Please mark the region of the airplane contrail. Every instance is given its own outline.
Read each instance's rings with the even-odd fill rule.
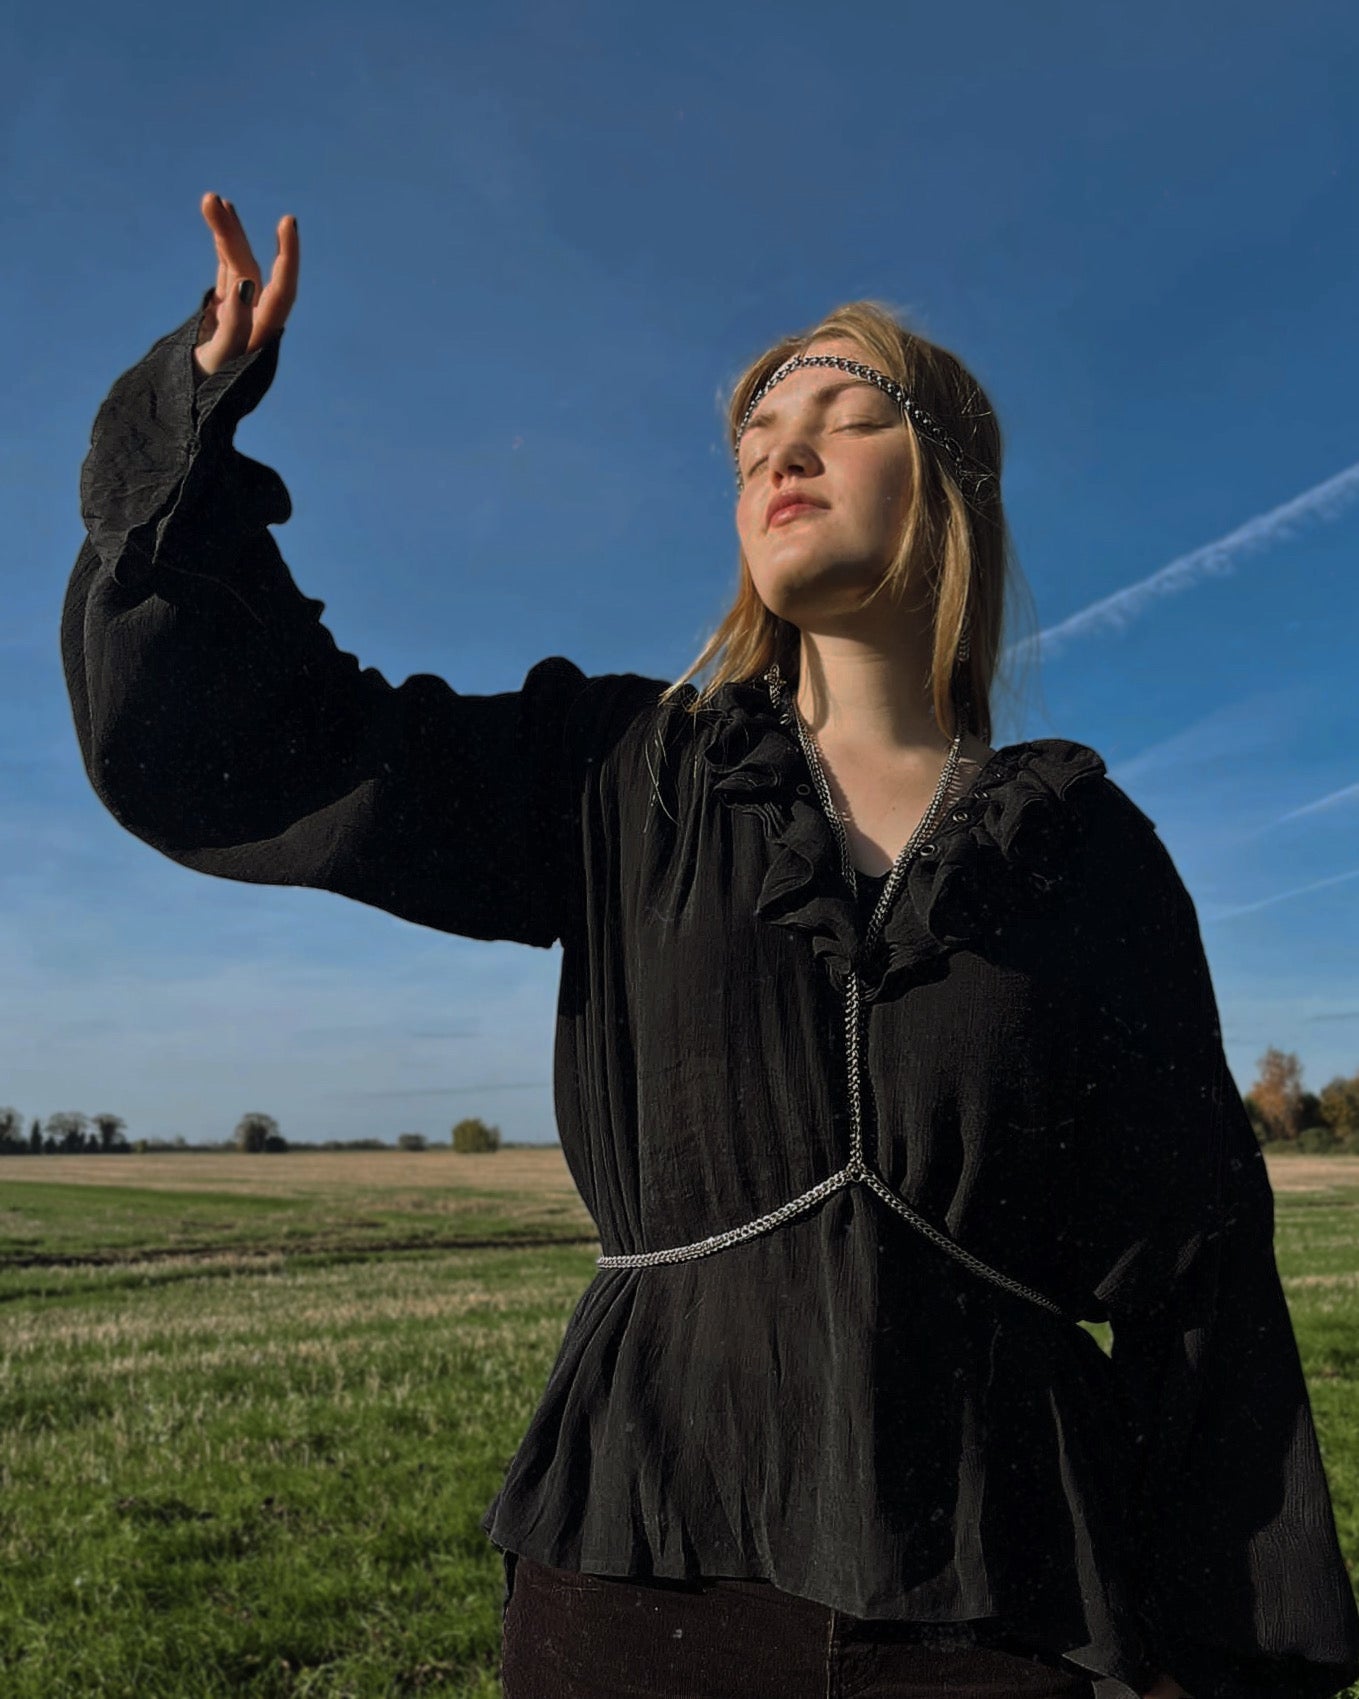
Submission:
[[[1041,647],[1044,659],[1050,659],[1065,643],[1106,630],[1123,630],[1154,601],[1190,589],[1206,577],[1230,574],[1244,557],[1289,539],[1301,525],[1335,517],[1359,495],[1359,466],[1358,462],[1284,504],[1251,519],[1224,536],[1174,560],[1146,578],[1117,591],[1014,646],[1020,648],[1035,645]]]
[[[1283,901],[1326,887],[1359,878],[1359,868],[1350,870],[1283,891],[1257,901],[1222,911],[1207,917],[1206,921],[1215,922],[1253,912]]]
[[[1326,809],[1338,803],[1359,797],[1359,782],[1329,793],[1309,803],[1289,811],[1277,817],[1273,825]]]

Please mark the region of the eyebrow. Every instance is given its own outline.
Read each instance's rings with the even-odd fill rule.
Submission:
[[[877,394],[883,393],[876,384],[864,379],[846,378],[825,385],[811,393],[811,400],[823,403],[850,388],[860,387],[873,390]],[[746,435],[754,428],[772,423],[777,417],[777,408],[767,406],[761,408],[747,423],[745,429]]]

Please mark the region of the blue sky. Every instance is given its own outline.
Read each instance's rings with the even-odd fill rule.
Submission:
[[[243,886],[184,871],[125,832],[96,800],[80,762],[57,655],[60,599],[82,537],[77,482],[95,410],[114,379],[189,314],[216,271],[201,193],[232,197],[266,266],[280,215],[298,215],[303,277],[272,390],[236,440],[285,477],[295,514],[274,536],[338,643],[394,681],[429,670],[469,693],[515,689],[538,658],[563,653],[587,671],[679,676],[729,602],[737,566],[719,398],[753,353],[850,297],[882,298],[966,360],[990,392],[1007,437],[1006,508],[1046,640],[1035,684],[1002,709],[992,743],[1058,735],[1091,744],[1158,827],[1197,903],[1236,1080],[1246,1090],[1267,1044],[1298,1051],[1311,1088],[1359,1067],[1359,712],[1353,682],[1359,613],[1359,347],[1356,343],[1359,16],[1349,4],[1210,5],[741,6],[332,4],[250,11],[155,6],[30,8],[7,33],[3,231],[5,596],[0,636],[0,1098],[30,1119],[64,1109],[121,1113],[132,1136],[222,1139],[246,1109],[272,1112],[291,1141],[447,1132],[461,1115],[483,1114],[511,1141],[555,1138],[548,1078],[559,953],[446,937],[321,892]]]

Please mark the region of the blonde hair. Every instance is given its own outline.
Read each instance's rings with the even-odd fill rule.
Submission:
[[[895,560],[859,605],[866,606],[884,591],[893,603],[903,598],[908,584],[924,586],[932,613],[933,644],[928,686],[938,724],[951,737],[958,730],[955,671],[964,678],[971,702],[968,730],[989,743],[992,733],[991,698],[999,663],[1008,592],[1027,589],[1020,575],[1001,500],[1002,437],[996,416],[979,384],[953,353],[907,328],[890,308],[876,301],[860,300],[838,306],[810,330],[781,339],[752,362],[737,379],[726,406],[727,440],[733,451],[738,427],[756,391],[783,362],[821,340],[846,337],[862,347],[867,362],[897,381],[973,457],[993,473],[970,498],[958,488],[947,455],[908,429],[914,497]],[[709,679],[687,707],[697,714],[722,683],[759,677],[776,660],[790,689],[798,684],[801,652],[799,628],[772,612],[759,597],[742,550],[736,598],[693,663],[659,697],[660,704],[672,704],[687,682],[710,662],[717,662]],[[965,613],[969,618],[970,656],[957,660]]]

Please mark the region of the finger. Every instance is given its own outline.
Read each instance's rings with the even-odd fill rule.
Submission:
[[[212,233],[218,261],[215,294],[219,305],[224,301],[229,284],[231,267],[229,261],[226,236],[227,222],[225,207],[220,196],[210,192],[201,197],[200,209]]]
[[[252,308],[240,299],[237,289],[240,279],[233,262],[232,247],[235,237],[229,206],[220,196],[209,192],[202,197],[200,208],[212,231],[218,255],[217,279],[212,296],[204,310],[199,341],[194,351],[195,369],[204,374],[216,371],[228,360],[245,351],[251,331]]]
[[[239,218],[231,202],[216,194],[204,195],[202,206],[204,215],[213,231],[219,259],[225,270],[224,285],[229,284],[233,276],[252,276],[259,282],[259,271]]]
[[[287,215],[280,220],[276,233],[278,248],[268,284],[260,296],[251,337],[251,346],[256,347],[268,336],[282,328],[296,299],[300,267],[300,244],[295,216]]]
[[[223,336],[222,361],[234,359],[250,347],[254,314],[254,304],[258,297],[258,285],[248,305],[241,297],[241,284],[247,279],[233,278],[219,315],[219,329]]]
[[[222,226],[225,251],[229,269],[238,276],[252,277],[258,286],[262,275],[238,215],[230,200],[223,200],[224,217]]]

